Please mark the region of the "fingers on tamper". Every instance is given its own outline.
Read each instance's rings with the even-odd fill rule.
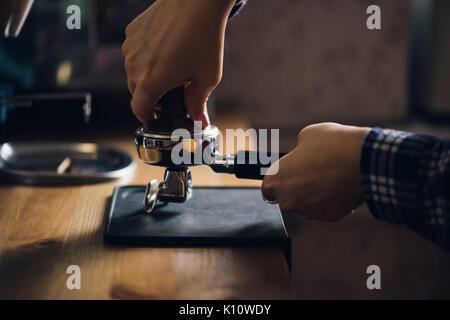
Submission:
[[[185,86],[184,97],[185,101],[186,109],[190,117],[194,121],[202,121],[202,127],[205,128],[210,125],[209,117],[207,110],[207,101],[214,87],[208,86],[202,86],[195,82],[190,82],[189,85]]]
[[[135,85],[134,81],[133,81],[130,79],[128,79],[128,87],[129,91],[131,94],[132,96],[134,93],[135,89],[136,85]]]
[[[209,116],[207,111],[204,111],[198,116],[196,121],[201,121],[202,125],[202,129],[204,129],[210,125],[210,123]]]
[[[131,103],[131,107],[134,114],[144,125],[150,121],[154,119],[153,107],[154,103],[144,89],[140,86],[136,86]]]
[[[153,77],[150,77],[140,83],[136,84],[134,91],[133,96],[131,103],[132,110],[136,117],[146,126],[150,121],[154,120],[154,112],[153,108],[157,105],[158,101],[161,97],[170,87],[167,80],[161,79],[161,81],[152,81]]]

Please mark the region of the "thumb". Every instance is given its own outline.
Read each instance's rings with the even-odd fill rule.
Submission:
[[[186,109],[189,115],[193,121],[202,121],[202,128],[205,128],[210,125],[209,117],[207,110],[207,101],[210,95],[214,88],[210,86],[203,86],[195,82],[191,82],[186,85],[184,92],[184,97],[185,101]]]

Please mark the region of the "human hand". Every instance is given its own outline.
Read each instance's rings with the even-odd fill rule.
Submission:
[[[287,155],[279,160],[278,173],[274,175],[266,175],[262,187],[262,193],[267,200],[277,200],[283,212],[298,212],[307,220],[321,220],[331,222],[337,221],[346,216],[363,203],[364,199],[360,175],[360,160],[363,142],[370,128],[346,126],[333,123],[322,123],[306,127],[299,134],[297,147]]]
[[[126,27],[126,40],[123,45],[122,49],[125,59],[125,66],[128,77],[128,87],[133,97],[131,104],[133,112],[141,122],[145,125],[156,118],[154,111],[160,98],[172,89],[184,84],[184,97],[186,108],[192,120],[197,121],[202,121],[204,128],[209,124],[207,109],[207,101],[210,94],[220,82],[222,76],[224,37],[228,17],[235,2],[234,0],[158,0]]]

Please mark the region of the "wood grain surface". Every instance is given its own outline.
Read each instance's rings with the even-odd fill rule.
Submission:
[[[102,239],[105,215],[114,187],[121,185],[143,185],[153,178],[162,179],[164,169],[148,166],[138,161],[135,175],[128,180],[93,185],[62,187],[34,187],[0,184],[0,299],[229,299],[250,299],[287,298],[291,297],[288,269],[281,249],[271,248],[150,248],[118,247],[104,244]],[[214,174],[209,167],[197,167],[192,169],[194,186],[257,186],[261,182],[238,180],[234,176]],[[132,134],[125,137],[98,138],[100,142],[127,151],[136,157]],[[70,265],[78,265],[81,269],[81,290],[68,290],[66,286],[66,268]]]

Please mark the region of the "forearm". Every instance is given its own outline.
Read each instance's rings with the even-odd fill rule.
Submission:
[[[375,128],[367,136],[363,147],[361,159],[361,173],[365,197],[372,213],[378,219],[407,226],[444,248],[450,249],[450,143],[433,137],[412,134],[404,132]]]

